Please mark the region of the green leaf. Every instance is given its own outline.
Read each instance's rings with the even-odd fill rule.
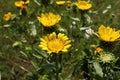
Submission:
[[[31,63],[37,71],[38,69],[39,71],[39,67],[35,62],[31,61]]]
[[[54,63],[48,63],[50,64],[46,64],[42,65],[40,69],[39,68],[39,72],[42,76],[42,74],[49,74],[52,78],[53,75],[50,75],[52,74],[54,74],[55,67]]]
[[[27,54],[25,52],[21,51],[20,52],[24,57],[28,58]]]
[[[36,47],[33,49],[38,53],[39,53],[40,56],[44,58],[47,58],[49,56],[41,50]]]
[[[93,65],[96,71],[96,75],[97,74],[101,77],[103,77],[103,74],[102,69],[99,63],[98,62],[94,62]]]
[[[0,80],[1,80],[1,71],[0,73]]]
[[[42,57],[38,55],[34,54],[31,54],[38,59],[42,59]]]

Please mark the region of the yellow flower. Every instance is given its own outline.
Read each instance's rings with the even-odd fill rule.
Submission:
[[[30,2],[30,0],[25,0],[24,2],[25,4],[29,4]]]
[[[19,8],[22,10],[26,10],[28,8],[26,7],[28,6],[24,5]]]
[[[112,28],[108,27],[110,26],[106,27],[102,25],[101,25],[98,30],[98,34],[96,34],[99,38],[106,42],[112,42],[120,40],[119,37],[120,39],[120,30],[116,31],[115,32],[115,28]]]
[[[58,23],[61,19],[61,16],[59,15],[54,15],[53,13],[49,12],[50,13],[41,14],[41,17],[37,16],[37,20],[38,18],[39,22],[43,23],[41,24],[44,25],[46,27],[51,27]]]
[[[20,7],[24,5],[24,1],[15,1],[15,5],[16,7]]]
[[[49,54],[54,53],[59,54],[60,51],[65,52],[67,52],[69,47],[71,46],[70,42],[72,41],[70,40],[69,39],[69,38],[62,33],[59,33],[57,36],[55,32],[52,33],[47,35],[48,36],[42,36],[44,37],[40,38],[41,42],[40,42],[39,46],[42,50],[46,50]]]
[[[70,8],[72,4],[71,1],[67,1],[66,3],[66,7],[69,8]]]
[[[24,0],[26,1],[20,0],[19,1],[15,1],[15,3],[14,3],[16,7],[20,7],[22,10],[23,6],[27,6],[25,5],[30,3],[30,0]]]
[[[56,1],[57,6],[58,5],[62,5],[65,4],[65,1]]]
[[[6,13],[8,14],[4,14],[3,18],[5,21],[9,21],[11,18],[12,17],[12,13],[10,12]]]
[[[71,7],[71,1],[67,1],[69,0],[65,1],[56,1],[57,6],[58,5],[61,5],[66,4],[66,7],[69,8]]]
[[[80,2],[76,2],[75,4],[79,9],[83,10],[87,10],[91,8],[92,6],[93,5],[86,1],[78,1]]]
[[[97,49],[96,47],[95,53],[101,54],[100,53],[104,50],[102,48],[98,47]]]

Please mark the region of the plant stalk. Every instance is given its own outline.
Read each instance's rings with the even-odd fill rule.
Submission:
[[[59,71],[58,64],[59,60],[58,62],[59,58],[59,55],[57,53],[56,58],[55,64],[56,68],[56,80],[59,80]]]

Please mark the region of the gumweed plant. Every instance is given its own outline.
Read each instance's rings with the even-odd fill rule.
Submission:
[[[18,8],[20,16],[21,15],[25,15],[26,16],[29,3],[30,5],[30,0],[16,0],[14,3],[14,5]]]
[[[90,22],[86,19],[90,18],[88,14],[89,14],[89,11],[93,6],[94,5],[87,1],[82,0],[84,1],[78,1],[73,4],[77,7],[77,8],[79,11],[81,17],[80,18],[82,27],[86,26],[88,21],[88,23]]]
[[[30,2],[30,0],[16,0],[14,4],[16,4],[14,5],[22,10],[26,10],[27,6]]]
[[[60,32],[57,36],[55,32],[52,33],[42,37],[41,39],[40,37],[41,42],[40,42],[39,46],[42,50],[46,50],[48,52],[46,53],[52,54],[56,54],[55,58],[56,57],[55,61],[56,63],[55,67],[56,65],[56,80],[59,80],[59,70],[58,66],[59,62],[59,56],[61,53],[62,52],[68,52],[68,48],[70,48],[71,44],[70,45],[71,40],[68,40],[70,39],[66,36],[64,35],[66,34],[61,33]]]
[[[115,28],[110,28],[112,27],[108,26],[107,27],[103,25],[101,25],[98,29],[98,33],[96,33],[94,34],[98,36],[97,37],[100,39],[101,43],[101,46],[106,47],[107,50],[110,50],[115,44],[115,43],[119,41],[120,35],[120,30],[116,30]]]
[[[116,61],[117,63],[118,57],[116,57],[112,51],[113,47],[117,45],[115,45],[116,43],[114,42],[118,42],[120,37],[120,31],[115,29],[116,28],[110,28],[112,27],[108,26],[107,27],[103,25],[101,25],[98,29],[98,33],[95,33],[95,34],[100,40],[99,46],[100,47],[96,48],[95,53],[97,53],[100,55],[97,55],[96,59],[98,59],[98,61],[102,67],[101,71],[97,73],[101,73],[99,74],[105,79],[109,77],[107,76],[112,76],[110,75],[114,74],[112,70],[114,69],[115,65]],[[111,79],[113,78],[108,78]],[[109,73],[111,74],[108,74]]]

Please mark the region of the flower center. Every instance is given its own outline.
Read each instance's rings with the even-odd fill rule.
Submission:
[[[62,41],[58,39],[55,39],[48,42],[48,49],[52,51],[53,52],[57,53],[63,49],[64,45]]]
[[[112,55],[108,54],[104,54],[106,55],[101,56],[102,61],[106,62],[110,62],[112,59]]]
[[[103,59],[103,61],[108,61],[112,59],[108,56],[104,56]]]

